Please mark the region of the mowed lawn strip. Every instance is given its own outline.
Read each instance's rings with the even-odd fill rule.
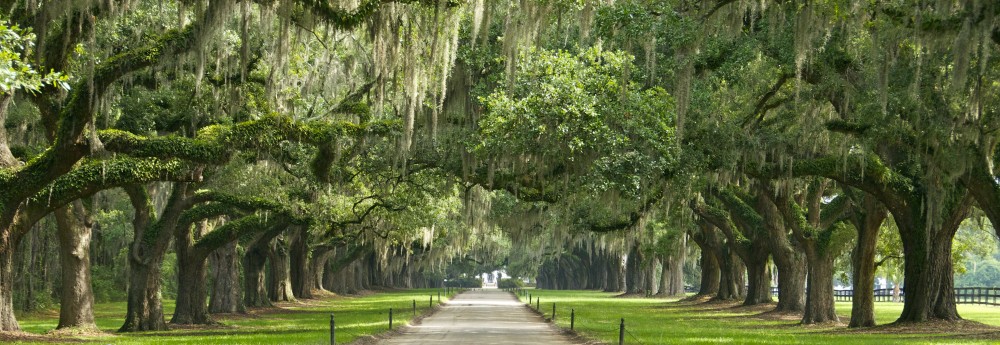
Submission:
[[[305,300],[293,303],[283,303],[280,308],[271,308],[252,311],[252,315],[226,315],[216,317],[217,326],[173,327],[170,331],[158,332],[114,333],[123,322],[126,308],[126,303],[110,303],[98,304],[95,311],[98,325],[107,334],[69,338],[54,338],[46,343],[83,339],[87,343],[112,344],[329,344],[329,324],[331,311],[336,317],[336,339],[338,344],[350,342],[362,336],[388,331],[388,308],[394,308],[394,328],[403,325],[412,318],[412,304],[416,300],[417,316],[429,309],[429,297],[434,296],[434,306],[438,304],[437,294],[441,289],[415,289],[411,290],[380,292],[364,296],[336,296]],[[18,316],[24,332],[43,334],[55,328],[58,322],[58,311],[47,313],[38,313]],[[173,301],[163,301],[168,321],[174,307]],[[447,302],[448,296],[442,292],[441,302]],[[24,345],[32,342],[17,342]]]
[[[619,293],[584,291],[527,290],[534,298],[541,297],[541,311],[551,319],[552,303],[556,303],[556,325],[569,329],[571,310],[575,310],[575,330],[583,336],[617,345],[620,319],[625,318],[626,331],[625,344],[717,344],[722,343],[745,344],[849,344],[853,345],[918,344],[1000,344],[1000,328],[989,334],[975,335],[965,331],[894,334],[890,333],[849,330],[844,326],[825,325],[819,326],[801,326],[794,315],[760,315],[772,308],[763,306],[749,308],[716,303],[678,302],[678,298],[667,299],[614,297]],[[961,304],[958,308],[960,314],[966,319],[1000,327],[1000,307]],[[895,320],[902,310],[902,303],[876,302],[876,319],[879,324],[888,324]],[[851,302],[837,302],[837,313],[845,325],[849,318]],[[527,296],[522,296],[521,300],[527,303]],[[533,300],[532,309],[537,304]],[[978,330],[973,333],[984,333]]]

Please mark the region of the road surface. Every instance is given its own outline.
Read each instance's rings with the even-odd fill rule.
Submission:
[[[514,298],[510,293],[499,290],[490,290],[469,291],[458,295],[440,310],[431,316],[424,319],[420,325],[410,327],[401,333],[382,341],[378,344],[393,345],[470,344],[541,344],[570,345],[577,344],[567,337],[560,334],[538,316],[525,308],[523,304]]]

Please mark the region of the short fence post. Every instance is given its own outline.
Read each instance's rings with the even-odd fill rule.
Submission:
[[[551,315],[552,322],[555,322],[556,318],[556,303],[553,303],[552,306],[552,317]]]
[[[330,344],[332,345],[336,345],[335,332],[335,320],[334,315],[332,312],[330,315]]]
[[[393,321],[393,309],[391,308],[389,308],[389,327],[390,331],[392,329]]]
[[[532,296],[529,292],[528,294],[528,304],[530,305],[532,300]]]
[[[570,329],[573,330],[574,330],[575,324],[575,309],[571,309],[571,320]]]
[[[414,318],[416,315],[416,303],[415,299],[413,299],[412,304],[412,311]]]
[[[539,296],[536,300],[536,311],[539,311],[540,313],[540,298]]]
[[[430,295],[429,298],[429,307],[433,308],[433,295]]]
[[[625,322],[623,317],[621,320],[619,332],[619,345],[624,345],[625,326]]]

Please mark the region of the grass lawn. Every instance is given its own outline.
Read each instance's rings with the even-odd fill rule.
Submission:
[[[388,309],[394,308],[394,327],[410,320],[412,316],[412,302],[416,300],[418,315],[428,309],[429,296],[433,295],[436,306],[438,289],[417,289],[411,290],[386,292],[360,297],[337,296],[294,303],[282,304],[280,309],[263,310],[248,316],[234,316],[216,317],[221,326],[187,328],[175,327],[167,332],[113,333],[124,321],[126,303],[97,304],[95,311],[99,328],[109,333],[105,335],[85,337],[86,343],[113,344],[329,344],[329,316],[332,311],[336,316],[337,344],[346,343],[364,335],[376,334],[388,330]],[[53,330],[58,322],[58,310],[53,312],[19,316],[19,320],[23,331],[40,334]],[[174,307],[173,301],[165,301],[165,311],[168,321]],[[447,301],[447,296],[442,295],[442,301]]]
[[[844,344],[858,345],[865,344],[1000,344],[1000,330],[985,330],[981,327],[953,329],[948,325],[940,325],[925,332],[921,329],[898,332],[890,328],[877,328],[865,331],[846,330],[846,325],[800,326],[796,317],[789,315],[757,315],[772,308],[756,308],[735,307],[731,304],[678,302],[674,299],[614,298],[616,294],[591,291],[577,291],[527,290],[532,296],[541,298],[541,309],[547,318],[551,317],[552,303],[557,303],[556,322],[560,327],[570,328],[570,310],[575,309],[576,319],[575,328],[582,336],[617,345],[620,318],[625,318],[626,330],[625,344]],[[1000,307],[961,304],[957,309],[964,318],[993,326],[1000,326]],[[876,319],[879,324],[888,324],[895,320],[902,310],[902,303],[876,302]],[[850,302],[838,302],[836,307],[842,322],[848,321],[851,307]],[[521,297],[522,301],[527,301],[527,297]]]

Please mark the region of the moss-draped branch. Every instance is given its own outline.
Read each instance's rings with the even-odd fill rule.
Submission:
[[[280,231],[286,229],[292,223],[289,217],[274,215],[252,214],[229,222],[205,235],[195,243],[192,249],[192,255],[198,258],[204,258],[213,251],[233,241],[241,239],[245,239],[249,242],[255,235],[265,232],[269,232],[276,229]]]
[[[315,14],[338,29],[346,30],[354,28],[363,23],[376,13],[383,4],[396,3],[419,3],[425,5],[435,5],[442,1],[446,6],[453,7],[459,5],[462,1],[454,0],[368,0],[361,3],[353,10],[349,10],[333,5],[330,1],[314,0],[299,0],[298,2]]]
[[[321,179],[328,175],[335,143],[343,139],[356,139],[368,135],[385,135],[399,129],[399,121],[377,121],[358,125],[347,120],[333,123],[320,121],[294,121],[289,116],[271,115],[260,119],[243,122],[229,126],[218,125],[205,128],[194,138],[189,138],[174,136],[146,137],[119,130],[103,130],[98,133],[107,150],[139,157],[177,158],[207,164],[218,164],[228,161],[237,151],[266,150],[277,148],[281,142],[287,141],[303,143],[318,147],[323,154],[318,154],[312,165],[314,174]]]
[[[878,156],[871,153],[865,154],[853,154],[846,157],[826,156],[817,158],[797,160],[793,164],[787,165],[783,168],[773,164],[750,168],[746,171],[752,176],[769,179],[774,179],[813,176],[828,178],[852,187],[857,188],[875,196],[890,208],[903,209],[911,201],[920,199],[915,195],[916,190],[913,181],[886,166]]]
[[[0,170],[0,210],[5,218],[13,216],[14,206],[42,190],[58,177],[70,171],[77,162],[89,153],[89,146],[84,137],[85,131],[93,118],[95,109],[93,102],[102,97],[108,88],[122,77],[136,71],[156,64],[165,58],[191,49],[198,33],[213,22],[206,17],[180,30],[170,30],[155,38],[148,40],[146,45],[128,50],[110,58],[97,65],[91,75],[82,79],[74,86],[66,104],[60,109],[56,134],[50,146],[40,155],[18,168]],[[221,6],[213,2],[208,6]]]

